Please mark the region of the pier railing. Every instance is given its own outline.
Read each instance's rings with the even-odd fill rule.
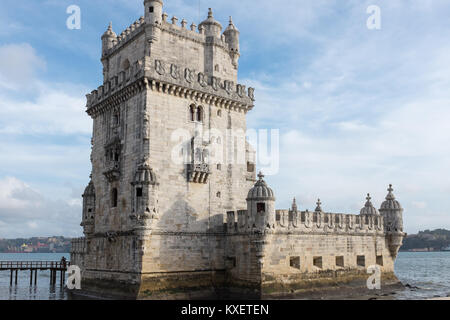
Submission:
[[[71,264],[67,260],[66,262],[56,261],[0,261],[0,270],[12,270],[10,269],[27,270],[35,269],[44,270],[48,269],[65,270]]]
[[[35,286],[37,283],[38,271],[50,270],[50,284],[55,285],[57,281],[57,272],[60,272],[60,285],[63,286],[65,279],[65,273],[70,265],[70,261],[0,261],[0,271],[10,271],[10,286],[14,285],[13,284],[13,280],[15,279],[14,283],[17,285],[18,281],[18,271],[30,271],[30,287],[33,283],[33,279]]]

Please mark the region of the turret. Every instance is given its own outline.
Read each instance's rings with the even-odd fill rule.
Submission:
[[[212,9],[210,8],[209,7],[208,18],[199,25],[199,29],[203,28],[205,33],[206,37],[210,37],[221,38],[222,26],[219,22],[214,19]]]
[[[131,184],[133,186],[132,205],[132,212],[131,219],[136,221],[136,227],[144,229],[151,228],[154,220],[158,219],[157,196],[157,187],[158,185],[156,176],[149,164],[148,159],[144,159],[142,163],[138,167],[135,173],[134,178]]]
[[[371,201],[372,197],[371,199],[370,194],[367,194],[365,206],[361,209],[360,214],[361,215],[379,215],[379,214],[378,210],[374,207]]]
[[[161,24],[162,20],[163,6],[163,1],[161,0],[144,0],[145,12],[145,22],[152,25],[155,24]]]
[[[112,27],[112,23],[110,23],[107,30],[106,31],[102,36],[101,38],[102,40],[102,55],[105,55],[109,49],[110,50],[113,47],[117,40],[117,36],[113,30]]]
[[[275,197],[272,189],[268,187],[266,183],[263,179],[264,175],[260,172],[258,175],[259,180],[256,183],[252,189],[250,189],[247,198],[247,210],[249,214],[249,219],[248,224],[250,228],[263,232],[268,229],[272,229],[275,228],[275,222],[276,218],[275,211]]]
[[[83,198],[82,223],[81,224],[85,235],[88,236],[94,232],[95,216],[96,199],[95,192],[95,188],[93,183],[91,179],[82,196]]]
[[[403,239],[406,235],[403,231],[403,209],[400,204],[396,199],[393,193],[392,185],[389,185],[388,191],[388,195],[386,197],[386,201],[383,202],[379,211],[384,218],[385,229],[387,238],[389,243],[389,247],[391,254],[394,258],[397,256],[398,251],[402,244]]]
[[[224,33],[225,37],[225,40],[229,47],[230,53],[231,59],[232,57],[233,64],[236,68],[238,66],[238,62],[240,55],[239,35],[240,33],[233,23],[231,15],[230,17],[229,24],[227,28]]]

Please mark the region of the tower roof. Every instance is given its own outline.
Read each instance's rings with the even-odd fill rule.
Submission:
[[[102,39],[106,37],[115,38],[117,37],[116,33],[113,31],[112,26],[112,22],[110,22],[108,27],[104,34],[102,35]]]
[[[229,20],[229,24],[224,33],[227,33],[232,31],[233,32],[238,32],[239,34],[239,31],[234,24],[232,20],[232,18],[230,15]]]
[[[131,183],[134,185],[139,184],[146,185],[144,184],[150,185],[148,184],[153,185],[157,183],[157,180],[156,175],[153,170],[148,163],[148,159],[145,159],[141,165],[139,165],[136,171],[133,182]]]
[[[215,25],[221,28],[222,30],[222,25],[217,21],[214,19],[212,10],[210,7],[208,13],[208,18],[202,22],[201,22],[199,26],[210,25]]]
[[[92,180],[91,180],[88,185],[85,189],[84,192],[82,196],[84,197],[95,196],[95,188],[93,183]]]
[[[396,199],[393,193],[394,189],[392,188],[392,184],[390,184],[388,189],[388,193],[386,197],[386,201],[383,202],[381,206],[380,210],[401,210],[402,208],[400,204]]]
[[[263,181],[264,176],[261,171],[258,175],[259,180],[255,183],[254,187],[250,189],[248,195],[247,200],[270,200],[274,201],[275,199],[273,191],[267,184],[264,180]]]
[[[372,205],[370,194],[367,194],[365,206],[361,209],[360,214],[373,215],[379,215],[379,213],[377,209]]]

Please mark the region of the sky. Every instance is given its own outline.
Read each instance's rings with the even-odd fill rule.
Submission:
[[[446,0],[277,0],[215,0],[166,0],[163,8],[168,14],[197,24],[206,18],[209,7],[213,8],[215,18],[226,27],[230,15],[240,31],[241,43],[239,82],[255,88],[256,106],[248,115],[248,127],[255,129],[278,129],[280,134],[280,166],[277,173],[265,178],[277,197],[277,209],[288,208],[295,196],[300,209],[313,210],[319,196],[325,211],[357,214],[364,205],[366,194],[370,192],[375,206],[379,207],[387,193],[386,189],[392,182],[395,195],[404,208],[405,232],[414,233],[420,230],[450,227],[450,129],[450,22],[450,3]],[[85,95],[102,84],[101,37],[111,20],[117,34],[144,14],[142,0],[26,0],[2,0],[0,6],[0,238],[62,235],[72,237],[81,236],[81,194],[89,181],[92,122],[85,112]],[[71,30],[65,25],[69,15],[66,11],[71,4],[81,8],[81,30]],[[380,29],[369,29],[367,8],[372,5],[380,7]]]

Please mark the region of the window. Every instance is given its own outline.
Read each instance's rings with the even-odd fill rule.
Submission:
[[[322,269],[323,264],[322,263],[322,257],[313,257],[313,265],[318,268]]]
[[[150,7],[149,8],[149,12],[152,13],[154,12],[154,7],[152,6]]]
[[[257,213],[264,213],[266,210],[265,203],[257,203]]]
[[[344,257],[342,256],[336,256],[336,266],[340,267],[344,267]]]
[[[119,125],[120,120],[119,113],[115,113],[117,114],[114,114],[113,119],[113,123],[115,126]]]
[[[290,257],[290,267],[295,268],[300,270],[300,257],[296,256],[298,257]]]
[[[340,217],[339,216],[335,216],[335,223],[338,224],[340,223]]]
[[[219,67],[220,68],[218,64],[216,64],[215,67],[215,71],[219,71]]]
[[[217,116],[220,117],[222,116],[222,111],[220,110],[217,111]]]
[[[369,218],[366,214],[365,219],[365,224],[368,225],[369,223]]]
[[[197,109],[197,121],[199,122],[203,122],[203,108],[199,106]]]
[[[376,264],[380,266],[383,266],[383,256],[381,255],[379,256],[377,256],[376,259]]]
[[[255,165],[253,163],[249,162],[247,162],[247,172],[254,172],[255,170]]]
[[[136,191],[136,197],[143,197],[143,189],[141,188],[137,188]]]
[[[216,193],[217,198],[221,198],[221,192],[217,192],[217,195]]]
[[[363,255],[359,256],[357,256],[357,266],[364,267],[365,267],[365,256]]]
[[[113,188],[113,189],[111,193],[111,204],[112,208],[116,208],[118,204],[118,193],[116,188]]]
[[[190,118],[189,117],[190,121],[195,121],[195,106],[193,105],[192,104],[189,108]]]
[[[301,222],[304,223],[305,223],[306,219],[306,215],[305,212],[302,212],[301,215]]]
[[[222,170],[221,164],[217,164],[217,170],[221,171],[221,168]]]

